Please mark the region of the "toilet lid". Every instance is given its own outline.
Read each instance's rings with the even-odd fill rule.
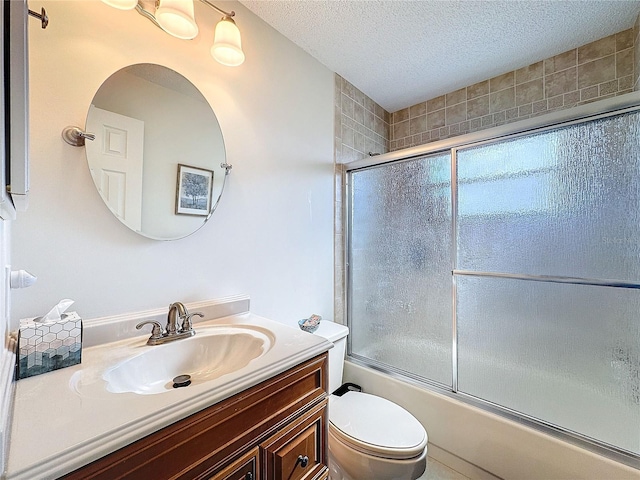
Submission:
[[[333,433],[341,440],[357,450],[373,455],[388,458],[403,459],[410,458],[420,455],[426,446],[428,440],[426,431],[417,419],[402,407],[381,397],[363,393],[351,391],[340,397],[331,395],[330,400],[329,411],[330,427],[334,426]]]

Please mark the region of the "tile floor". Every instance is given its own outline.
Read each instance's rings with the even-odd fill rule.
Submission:
[[[469,478],[428,456],[427,469],[424,475],[417,480],[470,480]]]

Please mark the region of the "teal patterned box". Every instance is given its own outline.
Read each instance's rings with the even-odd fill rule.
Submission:
[[[62,313],[60,320],[42,322],[34,321],[34,319],[24,319],[20,321],[16,351],[17,355],[16,379],[25,378],[81,363],[82,343],[82,320],[76,312]]]

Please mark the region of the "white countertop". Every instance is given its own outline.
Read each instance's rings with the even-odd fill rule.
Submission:
[[[330,349],[332,344],[323,338],[250,313],[242,313],[195,324],[195,330],[210,325],[245,325],[266,328],[274,334],[275,340],[271,349],[239,370],[210,381],[153,395],[141,395],[133,393],[109,393],[99,374],[106,367],[131,354],[131,348],[162,348],[162,346],[145,346],[148,335],[82,349],[82,364],[33,377],[17,381],[7,475],[7,479],[53,479],[70,472],[209,406],[234,395]],[[78,377],[89,379],[87,388],[73,389]]]

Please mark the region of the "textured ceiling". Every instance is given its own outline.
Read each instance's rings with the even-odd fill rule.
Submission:
[[[397,110],[541,60],[631,27],[640,11],[640,0],[562,0],[544,1],[484,0],[480,1],[337,0],[239,0],[249,9],[333,71],[341,75],[390,112]]]

